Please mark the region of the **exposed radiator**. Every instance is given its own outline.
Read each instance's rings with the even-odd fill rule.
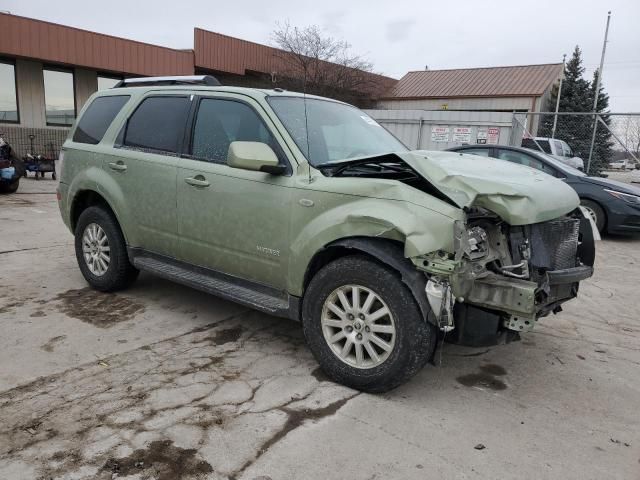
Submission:
[[[580,219],[563,218],[531,225],[529,237],[531,249],[531,257],[530,262],[534,269],[539,269],[556,270],[576,267]]]

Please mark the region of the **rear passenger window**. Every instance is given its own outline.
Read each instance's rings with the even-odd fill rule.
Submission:
[[[73,138],[74,142],[89,144],[98,144],[115,117],[131,97],[127,95],[121,96],[105,96],[95,98],[85,111],[76,128]]]
[[[128,121],[125,134],[124,145],[128,147],[167,152],[177,153],[179,150],[189,109],[190,101],[188,97],[172,96],[157,96],[147,98],[139,105]]]
[[[233,141],[249,141],[266,143],[274,150],[279,157],[280,148],[275,139],[253,109],[244,103],[227,100],[204,98],[200,102],[193,131],[191,154],[196,158],[218,163],[226,163],[229,146]]]

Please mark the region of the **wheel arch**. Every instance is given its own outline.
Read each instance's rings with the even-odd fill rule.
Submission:
[[[105,197],[95,190],[89,189],[85,189],[77,192],[74,196],[71,204],[70,213],[70,222],[71,228],[74,232],[78,221],[78,220],[83,211],[92,206],[100,206],[108,210],[115,218],[126,241],[126,236],[121,226],[120,221],[116,212],[110,203]]]
[[[385,238],[363,237],[359,236],[340,239],[330,243],[320,250],[316,252],[310,261],[304,276],[304,284],[303,297],[312,278],[322,267],[339,258],[351,255],[363,254],[384,265],[391,268],[401,279],[410,290],[424,318],[436,326],[436,320],[428,303],[425,291],[427,279],[425,275],[416,269],[410,260],[404,256],[404,246],[402,242]]]
[[[579,197],[581,205],[583,200],[587,200],[588,201],[596,204],[603,211],[604,217],[603,232],[606,232],[608,228],[609,217],[609,213],[608,208],[604,203],[600,201],[596,198],[588,194],[586,195],[580,195]]]

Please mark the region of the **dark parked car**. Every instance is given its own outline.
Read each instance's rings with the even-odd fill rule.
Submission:
[[[553,158],[546,154],[525,148],[502,146],[480,145],[469,145],[451,148],[450,150],[466,154],[471,154],[494,158],[524,165],[540,170],[563,180],[575,190],[580,198],[582,206],[587,209],[601,232],[621,234],[628,233],[640,233],[640,189],[632,185],[608,179],[588,176],[584,173]]]

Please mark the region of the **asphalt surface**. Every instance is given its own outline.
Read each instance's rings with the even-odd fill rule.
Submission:
[[[268,316],[144,274],[132,288],[119,294],[101,294],[88,289],[76,265],[72,237],[59,219],[52,180],[24,180],[18,194],[0,198],[0,479],[291,479],[414,479],[435,478],[640,479],[640,309],[637,298],[640,246],[639,238],[606,238],[599,243],[595,277],[583,283],[579,299],[567,304],[563,313],[544,319],[518,343],[472,350],[446,344],[436,352],[436,365],[429,365],[408,384],[383,396],[363,394],[327,381],[306,348],[299,324]]]

